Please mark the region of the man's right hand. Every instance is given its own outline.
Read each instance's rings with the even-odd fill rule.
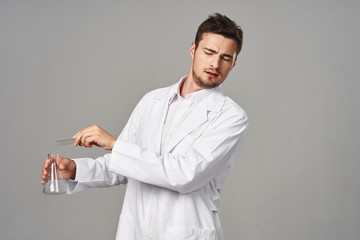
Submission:
[[[70,159],[66,158],[59,157],[57,161],[59,168],[59,169],[62,173],[63,178],[66,179],[70,179],[74,180],[75,179],[76,171],[76,165],[75,161]],[[45,184],[45,179],[48,173],[50,165],[50,160],[48,159],[47,158],[44,162],[41,174],[42,179],[41,184]]]

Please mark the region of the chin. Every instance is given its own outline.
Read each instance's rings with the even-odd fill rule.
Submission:
[[[202,80],[198,82],[198,84],[201,88],[206,89],[208,89],[213,88],[218,86],[219,84],[216,83],[211,81],[211,80],[204,81]]]
[[[209,89],[214,88],[218,86],[223,82],[221,81],[216,81],[218,80],[213,77],[209,77],[205,72],[204,76],[202,73],[201,76],[200,76],[193,71],[193,78],[196,85],[203,89]],[[218,78],[220,78],[220,76],[215,77]]]

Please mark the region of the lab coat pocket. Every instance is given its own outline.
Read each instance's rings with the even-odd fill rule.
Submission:
[[[216,234],[215,230],[209,229],[188,228],[176,226],[174,226],[169,228],[166,232],[164,239],[179,240],[217,240]]]
[[[131,216],[124,215],[120,215],[117,233],[116,238],[116,240],[135,240],[135,231],[134,224],[133,220]]]

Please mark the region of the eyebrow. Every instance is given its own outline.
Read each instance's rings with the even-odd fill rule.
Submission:
[[[212,49],[205,47],[203,49],[207,50],[213,53],[218,53],[218,52]],[[224,53],[223,55],[222,53],[223,56],[233,59],[233,56],[229,54]]]

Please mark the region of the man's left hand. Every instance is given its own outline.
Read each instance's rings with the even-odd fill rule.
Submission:
[[[74,142],[74,146],[83,146],[87,148],[91,148],[93,144],[94,145],[104,148],[106,150],[112,150],[113,146],[115,143],[117,139],[101,128],[97,125],[94,125],[83,129],[78,132],[73,136]]]

